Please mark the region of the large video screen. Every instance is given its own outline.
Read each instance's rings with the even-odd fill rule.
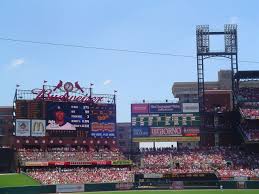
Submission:
[[[17,124],[16,127],[16,136],[45,136],[47,131],[65,131],[86,131],[89,136],[94,137],[109,137],[114,138],[116,129],[116,104],[101,104],[89,103],[67,102],[53,102],[33,101],[17,100],[15,112]],[[23,125],[19,124],[23,121]],[[26,133],[22,132],[26,129]],[[25,128],[25,123],[27,127]]]
[[[96,137],[115,137],[116,125],[116,106],[113,104],[96,104],[90,107],[91,115],[91,136]]]
[[[131,104],[131,121],[132,133],[133,141],[137,142],[146,141],[196,141],[200,138],[193,138],[198,137],[199,131],[200,121],[199,108],[197,103],[185,103],[181,104],[177,103],[158,103],[152,104],[145,103],[141,104]]]
[[[87,104],[78,103],[66,102],[68,103],[60,102],[48,102],[46,108],[46,119],[47,123],[46,128],[48,130],[88,130],[90,129],[90,116],[89,105]]]

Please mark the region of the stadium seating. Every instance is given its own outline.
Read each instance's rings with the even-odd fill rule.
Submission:
[[[146,149],[143,153],[142,166],[143,168],[138,171],[144,173],[167,173],[171,172],[176,173],[187,173],[210,172],[215,172],[221,176],[255,176],[254,170],[259,168],[259,156],[255,155],[251,153],[246,153],[242,151],[235,147],[227,148],[229,147],[218,147],[220,148],[213,147],[215,148],[210,148],[196,149],[192,150],[185,148],[187,149],[178,150],[174,149],[168,150],[164,150],[156,152],[153,150],[149,153]]]
[[[79,167],[75,168],[68,168],[42,169],[38,169],[28,170],[27,174],[38,181],[43,184],[70,184],[91,183],[105,183],[110,182],[108,183],[115,182],[133,182],[133,172],[126,168],[90,168]]]
[[[125,158],[119,151],[118,149],[109,150],[107,149],[99,149],[98,151],[94,150],[86,151],[88,150],[71,148],[70,149],[66,148],[54,148],[52,149],[45,150],[33,149],[19,149],[18,152],[18,156],[21,162],[37,162],[58,161],[71,161],[75,162],[103,160],[124,160]]]
[[[259,88],[253,87],[241,87],[239,90],[239,92],[238,97],[239,101],[259,101]]]
[[[125,167],[104,166],[96,167],[87,166],[67,167],[53,167],[27,168],[26,173],[43,184],[95,183],[118,182],[132,182],[134,179],[134,174],[167,173],[179,174],[180,173],[215,173],[219,178],[232,177],[257,177],[259,174],[259,155],[252,153],[248,153],[239,149],[239,147],[216,147],[196,148],[192,149],[186,148],[177,149],[173,148],[161,149],[145,149],[141,150],[141,166]],[[89,152],[85,151],[67,151],[63,150],[59,155],[57,151],[43,151],[39,154],[35,154],[35,151],[29,150],[20,150],[19,153],[21,157],[26,158],[22,161],[42,161],[44,154],[47,156],[47,160],[52,159],[65,160],[74,158],[77,161],[97,159],[111,159],[125,158],[118,150],[102,150]]]
[[[256,119],[254,118],[259,117],[259,109],[255,108],[242,108],[240,109],[243,116],[248,119]]]

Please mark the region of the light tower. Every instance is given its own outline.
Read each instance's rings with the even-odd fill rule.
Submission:
[[[204,112],[205,108],[204,99],[205,90],[204,81],[204,65],[205,59],[211,58],[214,57],[222,57],[230,59],[231,68],[232,72],[232,90],[234,94],[235,88],[234,83],[234,76],[235,74],[238,70],[238,56],[237,33],[237,25],[235,24],[226,24],[224,27],[224,31],[214,31],[210,32],[209,30],[209,26],[207,25],[198,25],[196,28],[196,33],[197,55],[197,66],[198,88],[198,94],[199,108],[201,113]],[[224,41],[225,49],[221,51],[211,51],[210,48],[210,37],[212,36],[216,36],[219,35],[224,36]],[[233,103],[234,101],[234,95],[233,97]]]

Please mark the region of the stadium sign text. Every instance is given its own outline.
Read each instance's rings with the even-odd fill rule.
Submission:
[[[33,89],[32,92],[34,94],[36,94],[35,100],[41,100],[43,99],[49,101],[62,101],[77,102],[86,103],[91,102],[98,103],[102,101],[103,99],[103,97],[97,97],[83,96],[69,95],[69,93],[67,92],[62,95],[52,94],[54,93],[52,89],[46,89],[48,90],[40,89]]]

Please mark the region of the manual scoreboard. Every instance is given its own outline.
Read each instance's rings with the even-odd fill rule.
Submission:
[[[148,127],[158,127],[177,126],[199,126],[200,124],[200,118],[199,114],[133,114],[132,116],[132,120],[131,122],[133,127],[141,127],[139,126]]]

